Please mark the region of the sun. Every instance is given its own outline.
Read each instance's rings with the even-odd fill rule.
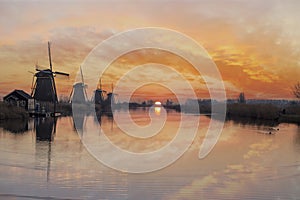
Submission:
[[[161,106],[162,105],[161,102],[157,101],[155,102],[155,106]]]

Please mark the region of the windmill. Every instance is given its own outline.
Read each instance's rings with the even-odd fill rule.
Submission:
[[[115,102],[115,98],[116,94],[114,93],[113,92],[113,84],[110,86],[112,87],[112,91],[107,94],[107,98],[104,101],[101,107],[102,111],[111,116],[112,116],[113,112],[113,109],[116,104]]]
[[[57,95],[56,87],[54,78],[56,75],[69,76],[69,74],[61,72],[55,71],[53,71],[52,66],[51,53],[50,46],[50,42],[48,42],[48,51],[50,68],[48,69],[43,69],[42,71],[41,67],[36,64],[36,71],[37,71],[34,75],[36,78],[34,85],[32,85],[32,90],[31,95],[35,100],[43,102],[51,102],[55,104],[56,104],[58,100]]]
[[[81,66],[80,65],[81,81],[83,82],[79,82],[74,84],[71,92],[70,95],[69,101],[75,103],[86,103],[86,102],[88,98],[86,90],[87,85],[85,85],[83,75]]]
[[[111,86],[112,91],[111,92],[107,94],[106,104],[109,106],[111,106],[111,104],[115,104],[115,95],[117,95],[113,93],[113,88],[114,90],[113,86],[113,82]]]
[[[102,83],[100,78],[100,82],[99,85],[95,91],[94,94],[94,101],[96,105],[103,105],[104,101],[105,101],[104,97],[104,93],[106,93],[106,91],[102,90]]]

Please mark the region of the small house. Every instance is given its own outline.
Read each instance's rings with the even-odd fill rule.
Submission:
[[[9,104],[14,105],[16,106],[26,108],[24,109],[29,110],[34,109],[34,99],[28,94],[22,90],[14,90],[14,91],[10,93],[4,97],[3,98],[4,102],[8,103]]]

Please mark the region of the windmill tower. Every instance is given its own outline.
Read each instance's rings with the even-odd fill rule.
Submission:
[[[42,102],[48,102],[57,103],[58,100],[57,95],[56,87],[54,78],[56,75],[69,76],[69,74],[52,70],[52,62],[51,57],[50,42],[48,42],[48,51],[50,68],[48,69],[41,70],[39,66],[37,64],[36,66],[36,70],[37,72],[33,75],[37,78],[32,88],[31,96],[36,100]]]
[[[113,93],[113,83],[112,85],[112,91],[107,94],[107,98],[104,101],[101,107],[101,110],[107,114],[112,116],[113,110],[113,105],[116,105],[115,100],[115,95],[117,94]]]
[[[104,101],[105,101],[104,97],[104,93],[106,93],[106,91],[102,90],[102,83],[100,78],[100,82],[98,88],[95,90],[94,95],[94,100],[95,104],[99,105],[103,105]]]
[[[107,94],[107,97],[106,102],[107,106],[111,106],[111,104],[115,104],[115,94],[113,92],[113,88],[114,90],[113,85],[114,84],[111,85],[112,89],[111,87],[112,91],[111,92]]]
[[[75,83],[73,86],[70,96],[70,102],[77,103],[86,103],[86,102],[88,98],[86,90],[87,85],[85,85],[82,70],[80,65],[81,80],[82,82]]]

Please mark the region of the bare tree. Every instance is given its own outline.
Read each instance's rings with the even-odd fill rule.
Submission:
[[[297,83],[297,85],[296,83],[292,89],[292,91],[295,97],[300,99],[300,82]]]
[[[65,95],[60,95],[59,102],[61,103],[65,103],[69,102],[69,97]]]

